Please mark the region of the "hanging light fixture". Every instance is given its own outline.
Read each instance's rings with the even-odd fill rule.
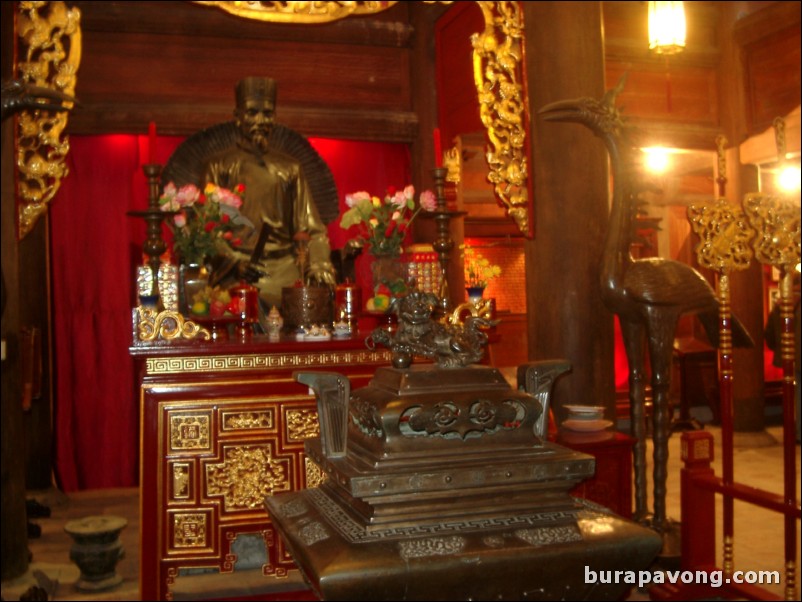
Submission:
[[[664,57],[666,70],[666,101],[668,113],[672,111],[670,74],[669,63],[669,57],[683,51],[686,44],[686,23],[684,7],[684,2],[662,1],[649,1],[648,6],[648,21],[649,49],[654,52]]]
[[[684,50],[686,42],[686,24],[684,2],[678,1],[649,1],[648,6],[648,17],[649,49],[658,54],[667,55],[676,54]]]

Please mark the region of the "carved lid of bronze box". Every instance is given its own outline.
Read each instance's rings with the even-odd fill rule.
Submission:
[[[541,378],[540,391],[513,390],[498,370],[481,365],[444,370],[433,366],[415,366],[405,369],[379,368],[369,386],[351,392],[347,378],[335,373],[296,372],[295,379],[312,387],[317,396],[322,437],[306,441],[306,454],[327,475],[320,492],[331,498],[367,530],[439,522],[446,518],[497,517],[513,513],[565,509],[574,505],[567,492],[577,483],[593,475],[595,468],[594,458],[546,441],[541,418],[545,410],[537,395],[548,397],[555,375],[568,370],[567,362],[546,362],[530,368],[543,375],[550,371],[550,378]]]

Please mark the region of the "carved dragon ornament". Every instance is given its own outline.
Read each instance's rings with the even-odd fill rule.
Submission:
[[[15,71],[21,82],[38,87],[49,88],[74,97],[77,71],[80,63],[81,47],[80,11],[76,8],[68,8],[64,2],[25,1],[18,3],[17,21],[16,26],[18,49]],[[68,118],[68,111],[51,111],[35,109],[18,114],[16,148],[18,215],[18,235],[20,239],[30,232],[40,216],[46,212],[48,204],[55,195],[68,171],[65,161],[69,150],[68,138],[63,134]]]

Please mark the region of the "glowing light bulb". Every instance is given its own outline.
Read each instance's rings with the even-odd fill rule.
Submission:
[[[782,191],[788,193],[798,191],[800,190],[800,181],[801,175],[800,168],[795,166],[788,166],[783,168],[777,176],[777,184]]]
[[[686,22],[683,2],[658,2],[648,2],[648,14],[649,48],[658,54],[671,55],[682,51],[686,44]]]
[[[669,153],[668,149],[660,147],[653,147],[649,148],[644,148],[643,151],[645,154],[645,165],[646,169],[653,173],[664,173],[670,166]]]

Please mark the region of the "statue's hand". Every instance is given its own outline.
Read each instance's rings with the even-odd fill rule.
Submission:
[[[253,265],[250,261],[240,261],[237,267],[238,277],[251,284],[252,284],[258,281],[263,277],[270,275],[268,273],[258,266]]]
[[[336,279],[334,273],[330,269],[322,268],[317,268],[311,267],[308,273],[309,280],[321,284],[326,285],[333,288],[336,284]]]

